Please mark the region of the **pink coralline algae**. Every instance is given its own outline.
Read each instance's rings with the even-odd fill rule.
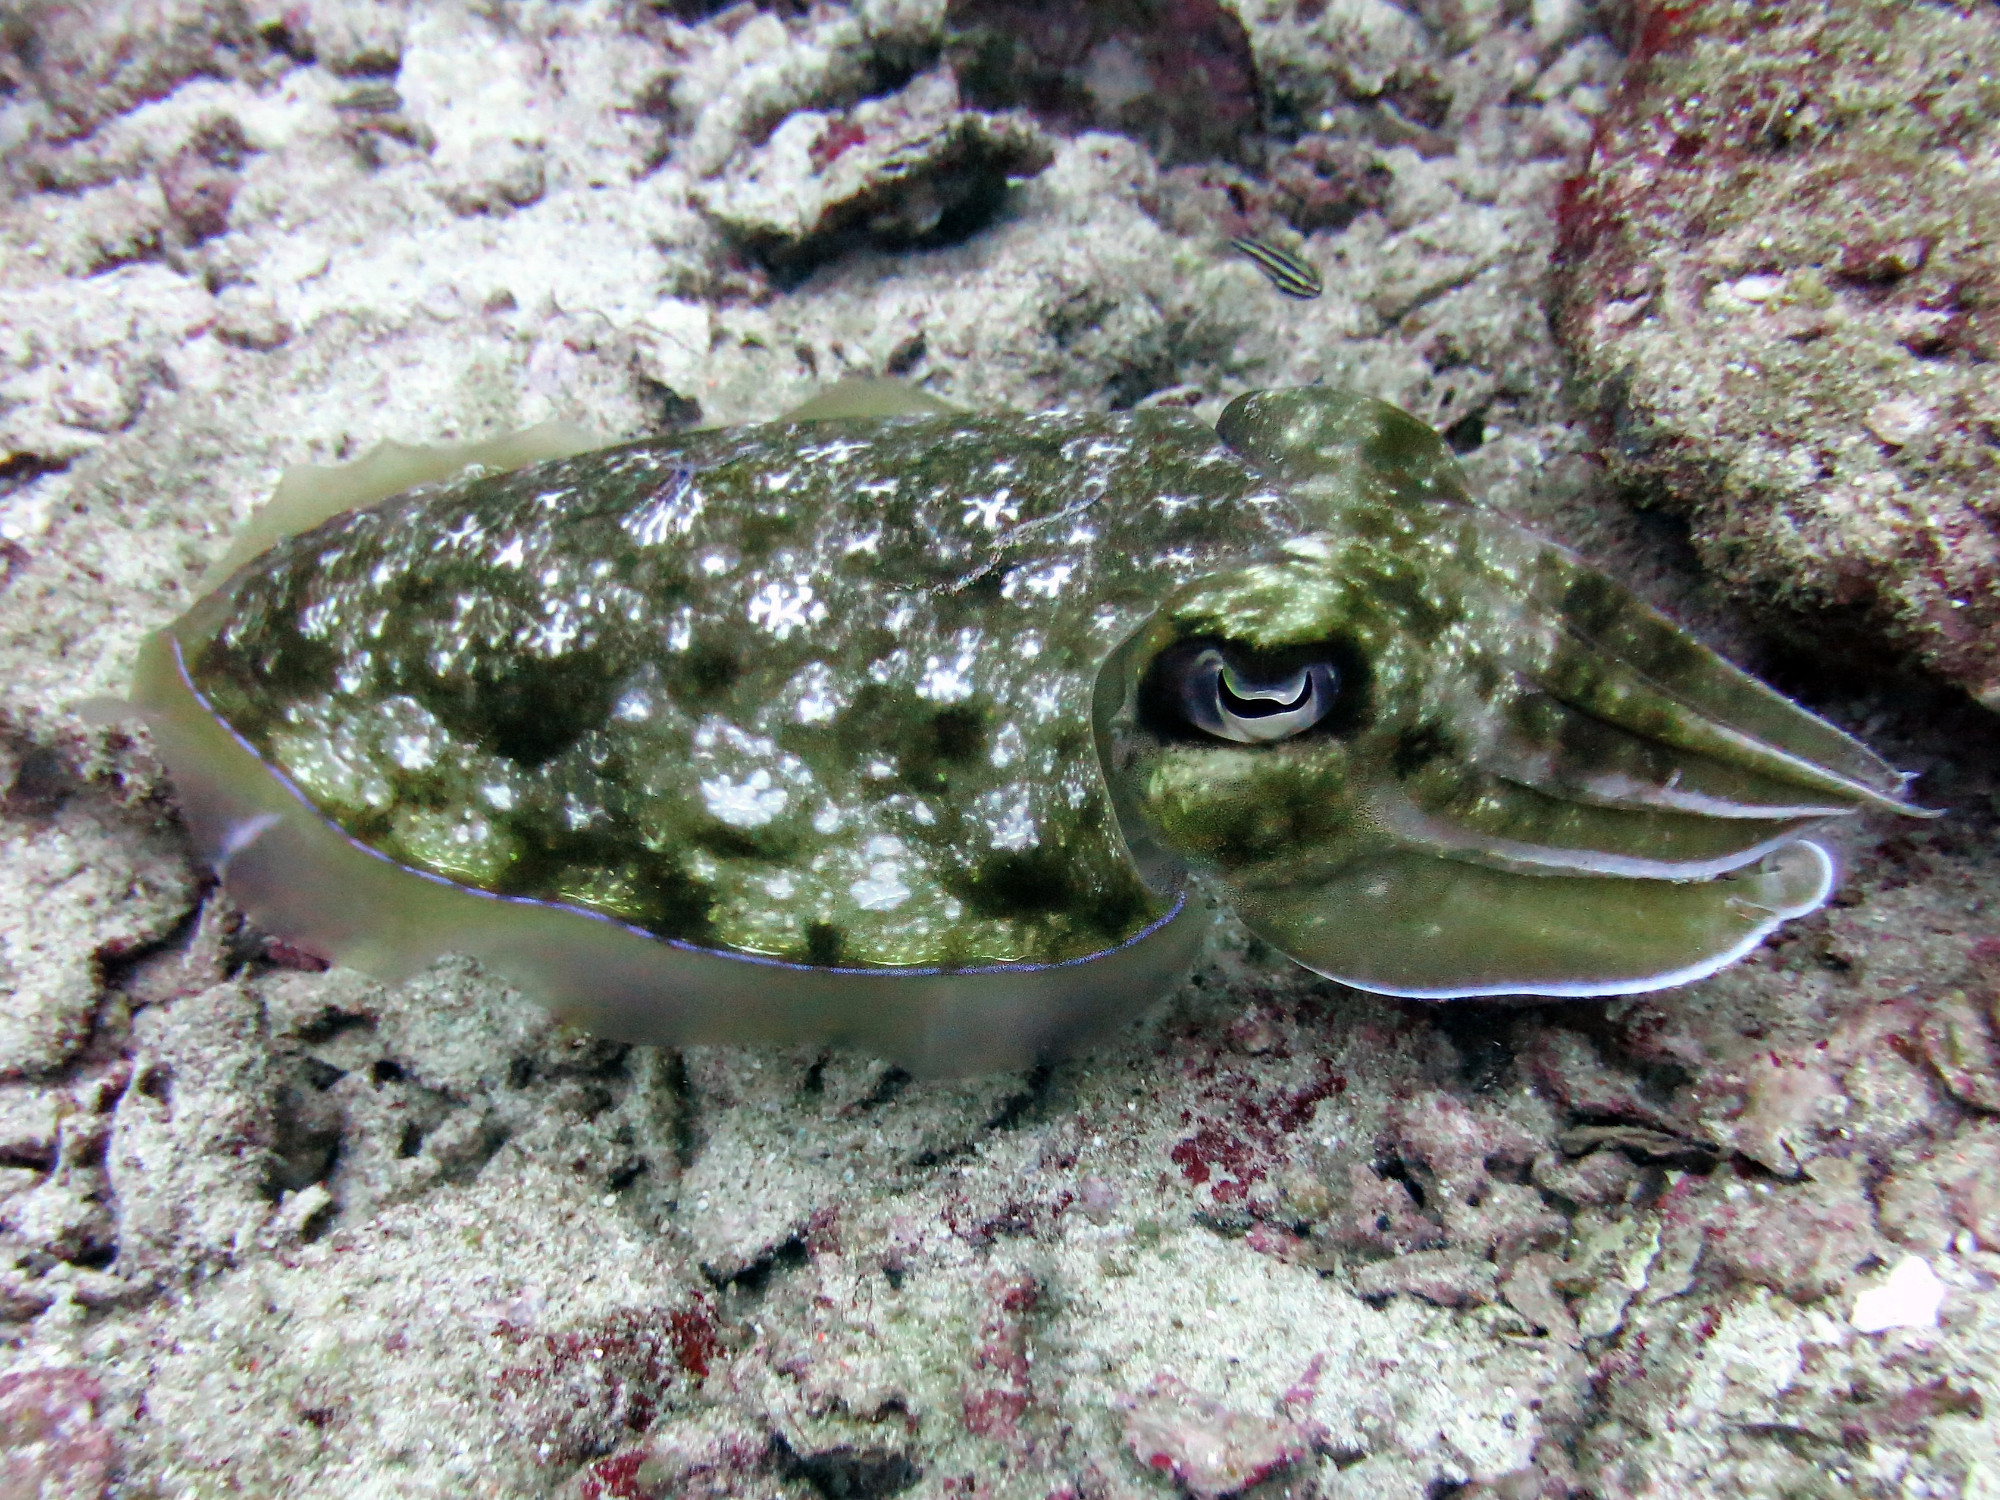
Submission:
[[[1319,1102],[1345,1091],[1347,1079],[1321,1059],[1314,1064],[1311,1078],[1299,1087],[1272,1089],[1251,1072],[1216,1071],[1202,1087],[1200,1107],[1183,1112],[1183,1124],[1191,1129],[1168,1152],[1188,1184],[1205,1188],[1217,1205],[1242,1205],[1253,1189],[1291,1156],[1291,1138],[1307,1124]]]
[[[32,1370],[0,1376],[0,1495],[55,1500],[97,1500],[106,1493],[112,1474],[114,1456],[111,1436],[98,1420],[99,1385],[94,1377],[79,1369],[57,1368]]]
[[[529,1334],[503,1322],[493,1335],[519,1347],[526,1357],[501,1369],[493,1381],[493,1393],[526,1432],[553,1457],[577,1458],[604,1453],[626,1434],[645,1431],[659,1410],[662,1398],[679,1379],[701,1381],[721,1349],[711,1310],[699,1299],[682,1309],[626,1309],[584,1328]]]
[[[1418,1251],[1362,1266],[1354,1277],[1355,1291],[1366,1299],[1383,1299],[1396,1294],[1412,1295],[1440,1306],[1460,1308],[1486,1305],[1494,1301],[1498,1277],[1494,1264],[1461,1251],[1447,1249]]]
[[[1423,1189],[1426,1204],[1438,1215],[1453,1246],[1508,1262],[1531,1247],[1548,1248],[1561,1241],[1565,1221],[1543,1205],[1540,1194],[1523,1180],[1542,1144],[1507,1120],[1475,1112],[1454,1096],[1435,1089],[1400,1102],[1391,1110],[1389,1129],[1405,1168]]]
[[[995,1276],[989,1282],[986,1314],[979,1331],[962,1403],[963,1424],[968,1432],[1012,1444],[1020,1439],[1019,1423],[1033,1401],[1032,1362],[1028,1347],[1026,1320],[1040,1300],[1040,1286],[1031,1275]]]
[[[1737,1280],[1765,1285],[1799,1302],[1810,1302],[1844,1286],[1858,1266],[1884,1256],[1889,1249],[1875,1228],[1873,1211],[1852,1163],[1829,1157],[1812,1164],[1816,1180],[1772,1190],[1754,1187],[1748,1197],[1726,1204],[1705,1226],[1708,1256],[1716,1266]]]
[[[1136,1459],[1149,1470],[1169,1477],[1197,1500],[1217,1500],[1276,1476],[1312,1454],[1318,1434],[1315,1428],[1285,1415],[1258,1416],[1230,1408],[1193,1392],[1175,1376],[1162,1375],[1128,1407],[1124,1441]]]

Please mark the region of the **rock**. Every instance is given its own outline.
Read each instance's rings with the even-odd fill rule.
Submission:
[[[1457,1250],[1422,1250],[1360,1267],[1353,1276],[1356,1293],[1365,1298],[1381,1298],[1399,1294],[1413,1295],[1443,1307],[1465,1308],[1490,1304],[1495,1299],[1498,1277],[1494,1264]]]
[[[1873,1208],[1851,1161],[1821,1157],[1807,1170],[1814,1175],[1798,1186],[1758,1184],[1730,1197],[1729,1205],[1707,1231],[1709,1260],[1737,1279],[1764,1285],[1798,1302],[1812,1302],[1841,1287],[1856,1268],[1887,1249],[1875,1226]]]
[[[1726,1111],[1734,1117],[1715,1121],[1716,1134],[1726,1140],[1736,1151],[1779,1176],[1796,1177],[1817,1149],[1818,1139],[1837,1118],[1847,1100],[1830,1075],[1815,1059],[1771,1053],[1750,1058],[1732,1069],[1716,1069],[1715,1091],[1741,1099],[1741,1107]]]
[[[31,1248],[65,1262],[96,1262],[115,1248],[114,1220],[109,1209],[103,1171],[94,1167],[57,1173],[40,1184],[8,1199],[0,1208],[0,1225]]]
[[[238,0],[35,0],[15,8],[0,30],[0,50],[48,106],[61,134],[84,134],[102,119],[169,92],[176,84],[197,74],[234,73],[259,52],[243,6]]]
[[[2000,1253],[2000,1122],[1987,1121],[1966,1129],[1939,1151],[1922,1176],[1940,1187],[1953,1224],[1969,1232],[1978,1248]]]
[[[1436,1249],[1447,1243],[1444,1227],[1420,1209],[1403,1180],[1379,1174],[1367,1165],[1349,1162],[1341,1180],[1329,1184],[1337,1209],[1327,1217],[1320,1233],[1335,1246],[1360,1250],[1377,1255],[1404,1256],[1412,1252]]]
[[[1924,1054],[1946,1089],[1957,1099],[1984,1111],[2000,1113],[2000,1045],[1995,1039],[1991,1006],[1979,1004],[1963,990],[1953,989],[1935,999],[1917,1030]]]
[[[709,1310],[704,1302],[681,1307],[627,1307],[585,1323],[528,1331],[503,1322],[495,1330],[502,1364],[492,1383],[505,1422],[552,1462],[572,1463],[608,1452],[632,1433],[644,1431],[669,1394],[685,1395],[696,1364],[705,1372],[705,1344],[691,1344],[690,1339],[713,1339]]]
[[[1875,1188],[1878,1222],[1886,1236],[1907,1247],[1925,1250],[1943,1250],[1952,1244],[1957,1228],[1943,1187],[1929,1174],[1919,1169],[1903,1169],[1884,1178]]]
[[[61,1094],[57,1089],[31,1084],[0,1085],[0,1161],[45,1169],[53,1164],[56,1148]]]
[[[0,822],[0,999],[0,1078],[46,1074],[72,1059],[89,1040],[98,1003],[97,963],[121,957],[166,938],[192,906],[193,877],[177,850],[166,838],[135,832],[81,799],[65,803],[50,820]]]
[[[789,117],[764,144],[715,184],[698,188],[695,199],[724,229],[775,269],[795,274],[855,243],[894,248],[939,243],[968,234],[995,214],[1010,179],[1036,175],[1054,159],[1050,145],[1025,117],[963,112],[951,74],[934,70],[887,99],[866,101],[845,114],[801,113]]]
[[[1258,1417],[1196,1394],[1173,1375],[1161,1375],[1130,1405],[1125,1418],[1125,1445],[1148,1471],[1167,1476],[1197,1500],[1217,1500],[1278,1476],[1312,1453],[1313,1429],[1285,1416]]]
[[[1546,1249],[1561,1242],[1564,1222],[1544,1206],[1537,1191],[1503,1175],[1524,1170],[1535,1157],[1538,1143],[1512,1119],[1476,1112],[1445,1091],[1432,1090],[1396,1104],[1390,1112],[1388,1127],[1396,1152],[1421,1190],[1426,1208],[1440,1217],[1452,1248],[1509,1262],[1529,1248]]]
[[[241,127],[232,116],[218,115],[206,121],[160,171],[160,188],[167,207],[190,243],[221,234],[226,228],[241,169],[250,149]]]
[[[1552,1283],[1552,1278],[1561,1269],[1561,1262],[1552,1255],[1538,1252],[1522,1256],[1499,1284],[1499,1296],[1532,1325],[1549,1335],[1571,1346],[1581,1344],[1576,1321]]]
[[[1120,131],[1146,143],[1162,165],[1219,158],[1254,167],[1262,156],[1262,97],[1249,39],[1236,15],[1217,0],[1104,0],[1081,8],[1065,0],[952,0],[947,10],[947,56],[968,101],[985,110],[1026,109],[1051,128],[1071,134],[1085,130]]]
[[[0,1375],[0,1493],[44,1500],[98,1500],[109,1491],[116,1455],[110,1433],[98,1418],[100,1387],[96,1377],[83,1369],[54,1367]]]
[[[264,352],[280,347],[291,335],[292,331],[278,311],[275,298],[262,289],[253,287],[230,287],[217,296],[216,336],[227,343],[247,350]]]
[[[1552,1153],[1537,1158],[1533,1168],[1533,1180],[1536,1185],[1582,1206],[1599,1206],[1622,1201],[1640,1179],[1639,1168],[1622,1151],[1598,1149],[1573,1161]]]
[[[1614,476],[1689,519],[1703,562],[1739,593],[1823,623],[1862,620],[1867,632],[1852,648],[1882,672],[1894,652],[1911,655],[2000,710],[2000,465],[1992,457],[2000,412],[1985,365],[2000,353],[1991,162],[2000,132],[1974,81],[2000,66],[2000,18],[1990,10],[1874,3],[1835,7],[1731,1],[1694,8],[1655,7],[1629,81],[1603,119],[1589,165],[1563,202],[1556,323]]]
[[[288,44],[315,57],[328,70],[339,76],[393,76],[401,63],[409,21],[408,6],[391,0],[308,0],[285,6],[283,23]]]
[[[1845,1072],[1840,1084],[1852,1103],[1847,1129],[1859,1149],[1878,1159],[1908,1142],[1949,1135],[1955,1112],[1930,1074],[1920,1064],[1885,1046],[1865,1053]]]
[[[0,306],[13,333],[12,347],[0,346],[0,461],[33,459],[57,468],[102,445],[106,438],[131,426],[168,371],[168,352],[214,316],[214,301],[202,287],[153,264],[124,265],[76,284],[0,290]],[[104,269],[94,251],[77,274]],[[143,231],[151,235],[164,217],[164,206]]]
[[[260,1006],[235,982],[141,1013],[135,1023],[136,1053],[132,1081],[115,1113],[107,1164],[115,1193],[120,1262],[130,1272],[162,1277],[230,1264],[249,1247],[271,1212],[266,1194],[273,1144],[271,1081]]]
[[[1896,1328],[1936,1329],[1946,1290],[1926,1260],[1909,1255],[1893,1266],[1883,1284],[1864,1291],[1857,1297],[1849,1321],[1862,1333],[1877,1333]]]
[[[1331,3],[1299,5],[1290,0],[1245,0],[1237,8],[1249,26],[1257,67],[1274,103],[1288,115],[1308,119],[1353,100],[1373,100],[1386,95],[1404,102],[1399,114],[1418,115],[1428,111],[1409,107],[1416,94],[1436,91],[1439,53],[1419,15],[1388,0],[1335,0]]]
[[[869,0],[853,8],[812,7],[803,16],[770,7],[707,4],[707,0],[684,0],[683,18],[703,19],[696,11],[717,10],[710,24],[669,32],[669,48],[676,61],[669,79],[656,89],[674,139],[673,159],[696,177],[711,177],[744,145],[761,143],[775,125],[797,110],[839,109],[893,86],[935,58],[942,35],[944,0]]]
[[[477,170],[463,172],[454,180],[441,185],[440,191],[455,213],[462,215],[500,213],[534,204],[543,196],[546,180],[543,153],[537,144],[515,140],[494,140],[484,143],[477,159]]]
[[[1573,1310],[1575,1333],[1582,1338],[1603,1337],[1619,1331],[1632,1301],[1642,1293],[1674,1296],[1687,1290],[1685,1276],[1676,1286],[1671,1275],[1660,1278],[1664,1284],[1655,1286],[1654,1268],[1662,1261],[1663,1238],[1659,1222],[1650,1216],[1631,1212],[1618,1214],[1587,1210],[1574,1220],[1564,1262],[1547,1266],[1553,1288],[1575,1297]]]
[[[1018,1447],[1026,1444],[1020,1423],[1037,1396],[1032,1383],[1033,1364],[1029,1341],[1029,1319],[1041,1299],[1042,1289],[1033,1275],[995,1275],[986,1283],[986,1309],[979,1328],[961,1408],[961,1422],[968,1432]]]
[[[622,1495],[661,1500],[778,1500],[783,1494],[780,1455],[769,1431],[727,1411],[710,1408],[691,1411],[681,1423],[662,1425],[636,1445],[585,1467],[574,1486],[573,1500],[611,1500]]]
[[[1277,205],[1286,220],[1303,234],[1347,228],[1360,214],[1385,208],[1393,189],[1394,174],[1377,151],[1361,143],[1325,134],[1308,134],[1275,154],[1267,174],[1276,191]]]

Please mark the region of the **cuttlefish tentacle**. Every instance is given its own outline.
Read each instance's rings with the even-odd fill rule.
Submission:
[[[1496,623],[1511,613],[1530,631],[1554,631],[1556,647],[1531,675],[1540,689],[1564,705],[1664,746],[1697,753],[1716,763],[1836,799],[1840,813],[1859,802],[1905,813],[1922,813],[1904,797],[1905,779],[1861,743],[1726,661],[1621,586],[1561,548],[1495,517],[1480,514],[1448,562],[1466,570],[1461,586],[1486,595]],[[1452,452],[1436,433],[1396,407],[1350,392],[1313,389],[1246,394],[1226,408],[1217,426],[1226,441],[1274,475],[1321,499],[1323,522],[1349,529],[1370,506],[1421,510],[1470,501],[1470,490]]]

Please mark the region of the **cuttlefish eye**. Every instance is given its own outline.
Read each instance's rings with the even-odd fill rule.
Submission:
[[[1148,693],[1155,716],[1212,737],[1243,744],[1266,744],[1291,739],[1326,721],[1340,699],[1342,675],[1331,655],[1298,650],[1271,652],[1226,641],[1199,639],[1179,643],[1161,654],[1149,672]]]

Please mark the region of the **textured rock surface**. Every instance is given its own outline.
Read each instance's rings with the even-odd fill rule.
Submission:
[[[2000,20],[1990,9],[1933,4],[1727,3],[1649,9],[1637,65],[1605,117],[1587,169],[1564,205],[1559,331],[1576,364],[1582,403],[1594,413],[1612,471],[1688,517],[1703,560],[1735,589],[1823,620],[1845,614],[2000,710],[2000,416],[1990,364],[2000,353],[2000,266],[1993,257],[2000,206],[2000,132],[1995,126]]]
[[[1048,165],[1053,153],[1039,132],[1019,117],[985,115],[961,109],[956,81],[948,71],[934,69],[889,98],[866,101],[837,115],[808,110],[794,113],[733,173],[695,197],[718,224],[774,269],[792,272],[861,245],[896,249],[961,239],[989,222],[1004,200],[1010,179],[1030,178]]]
[[[985,107],[1025,107],[1055,128],[1071,133],[1093,129],[1120,131],[1144,142],[1162,164],[1223,158],[1255,166],[1262,150],[1261,89],[1250,44],[1238,17],[1216,0],[1114,0],[1079,8],[1059,0],[951,0],[946,9],[947,55],[969,98]]]
[[[778,133],[879,111],[947,59],[944,4],[906,0],[806,7],[307,4],[46,8],[48,47],[5,31],[0,154],[0,977],[0,1491],[64,1495],[731,1496],[1300,1496],[1992,1495],[2000,1481],[2000,941],[1992,720],[1852,672],[1810,700],[1916,771],[1943,822],[1856,830],[1838,903],[1736,969],[1691,989],[1616,1003],[1402,1005],[1338,990],[1227,930],[1168,1004],[1093,1055],[1035,1073],[920,1086],[872,1059],[802,1052],[626,1049],[565,1031],[461,961],[389,987],[316,965],[205,900],[143,737],[84,725],[77,702],[121,687],[138,636],[169,617],[283,465],[569,417],[613,436],[776,414],[842,373],[897,373],[971,406],[1183,404],[1211,416],[1239,390],[1326,377],[1399,401],[1450,432],[1482,494],[1607,563],[1754,667],[1784,659],[1697,571],[1684,543],[1593,481],[1593,433],[1570,417],[1542,300],[1557,200],[1620,63],[1591,6],[1241,2],[1274,136],[1267,162],[1161,164],[1124,135],[1049,136],[1053,158],[967,239],[892,254],[860,237],[783,291],[707,208],[754,180],[809,197],[812,177],[777,165]],[[1938,1327],[1858,1331],[1854,1299],[1914,1254],[1945,1287]],[[1219,239],[1249,229],[1292,235],[1328,284],[1318,302],[1286,303]]]

